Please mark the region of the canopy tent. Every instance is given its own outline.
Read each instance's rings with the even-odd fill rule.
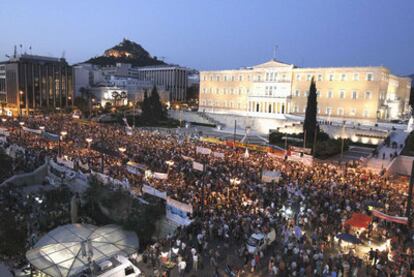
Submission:
[[[353,244],[362,244],[362,241],[356,237],[350,234],[345,233],[341,233],[341,234],[336,235],[337,238],[343,241]]]
[[[120,226],[112,225],[107,225],[102,227],[86,224],[69,224],[56,228],[44,236],[37,242],[35,246],[26,253],[26,257],[32,265],[41,271],[51,276],[77,276],[89,267],[88,257],[91,256],[94,262],[99,263],[116,255],[121,255],[128,256],[136,252],[138,248],[138,238],[134,232],[123,231]]]
[[[351,218],[346,221],[345,224],[357,228],[368,228],[368,227],[372,220],[372,218],[364,214],[358,213],[353,213]]]

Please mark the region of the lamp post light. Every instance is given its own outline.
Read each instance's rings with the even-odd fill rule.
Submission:
[[[20,137],[22,137],[22,129],[25,123],[22,121],[20,121],[19,124],[21,126],[20,133]]]
[[[88,147],[89,149],[93,140],[91,139],[93,138],[86,138],[86,142],[88,143]]]
[[[21,89],[19,92],[19,101],[20,99],[19,104],[19,109],[20,117],[22,117],[22,106],[23,100],[22,95],[23,97],[23,92]]]
[[[174,165],[174,161],[170,160],[165,161],[166,165],[167,163],[168,169],[167,174],[169,175],[170,170],[173,165]]]
[[[62,155],[61,142],[60,143],[61,139],[63,142],[64,137],[68,134],[67,133],[66,131],[62,131],[61,130],[60,135],[58,142],[58,156],[60,157]]]

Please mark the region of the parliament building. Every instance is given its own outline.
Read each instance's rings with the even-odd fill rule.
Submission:
[[[293,65],[271,60],[271,61],[251,67],[236,70],[204,71],[200,72],[200,83],[199,112],[229,114],[253,117],[278,118],[284,118],[288,114],[303,116],[306,109],[308,92],[312,78],[316,81],[318,99],[318,115],[320,119],[332,120],[336,119],[345,120],[359,119],[366,121],[389,120],[399,119],[410,111],[408,104],[412,79],[391,74],[390,70],[383,66],[353,67],[299,68]]]

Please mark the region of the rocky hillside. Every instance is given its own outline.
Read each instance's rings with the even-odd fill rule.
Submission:
[[[111,48],[106,50],[102,56],[97,56],[84,62],[103,66],[108,65],[114,65],[117,63],[129,63],[135,66],[142,66],[159,65],[166,64],[162,61],[157,59],[157,57],[153,57],[140,45],[134,42],[127,39],[124,39],[121,43]]]

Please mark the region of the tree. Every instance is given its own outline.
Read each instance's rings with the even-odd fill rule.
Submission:
[[[153,118],[155,122],[157,122],[163,119],[164,119],[164,112],[156,86],[154,84],[154,86],[151,93],[150,99],[150,103],[152,118]]]
[[[313,141],[314,136],[315,132],[318,132],[317,127],[317,96],[316,85],[314,79],[312,78],[309,90],[309,94],[308,96],[305,116],[303,129],[306,137],[306,141],[309,143]]]
[[[414,86],[412,86],[410,92],[409,103],[410,108],[411,106],[411,115],[414,115]]]
[[[13,162],[11,157],[7,155],[3,149],[1,147],[0,150],[0,180],[2,180],[5,178],[9,177],[11,173],[13,168],[12,167]]]
[[[149,120],[151,118],[151,114],[150,99],[148,97],[147,90],[145,90],[144,93],[144,99],[142,105],[142,118],[145,122]]]
[[[79,90],[81,94],[81,98],[85,101],[83,101],[79,99],[77,101],[75,98],[75,103],[77,102],[78,108],[84,113],[88,112],[89,117],[92,113],[92,100],[93,96],[94,96],[92,92],[89,88],[81,87]],[[86,104],[85,106],[85,102],[86,100]]]

